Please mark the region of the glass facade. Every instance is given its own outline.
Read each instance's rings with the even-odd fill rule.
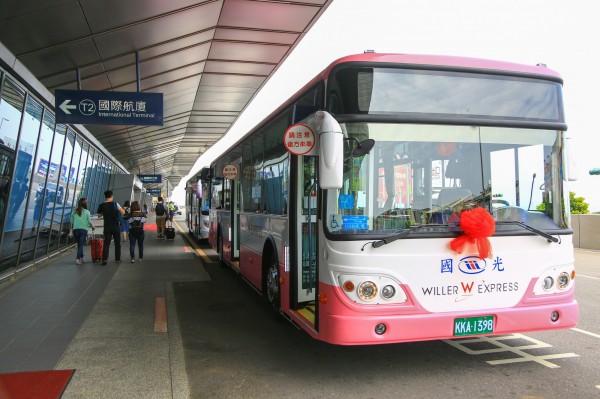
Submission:
[[[69,235],[71,213],[79,198],[88,197],[89,209],[93,214],[103,199],[103,193],[109,186],[111,173],[126,173],[112,162],[82,134],[69,125],[56,124],[53,109],[45,105],[13,78],[0,69],[0,275],[25,266],[46,256],[51,252],[75,244]]]

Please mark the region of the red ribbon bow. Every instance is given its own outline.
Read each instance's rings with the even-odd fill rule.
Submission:
[[[478,250],[480,259],[491,258],[492,254],[491,244],[488,238],[495,233],[495,220],[485,208],[476,208],[475,209],[462,212],[460,216],[460,227],[464,233],[460,236],[453,239],[450,243],[450,248],[457,253],[462,253],[467,243],[476,243]]]

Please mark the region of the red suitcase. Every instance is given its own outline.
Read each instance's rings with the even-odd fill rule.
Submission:
[[[104,242],[103,237],[99,237],[96,235],[92,234],[92,239],[90,240],[91,252],[91,258],[93,262],[98,262],[102,261],[103,246]]]

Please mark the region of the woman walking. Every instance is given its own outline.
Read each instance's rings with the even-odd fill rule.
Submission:
[[[144,224],[146,221],[146,214],[142,211],[138,201],[134,201],[131,205],[130,219],[128,219],[129,225],[130,253],[131,259],[131,263],[135,263],[135,246],[137,241],[138,247],[139,261],[143,261],[143,245],[145,236],[144,231]]]
[[[78,206],[72,214],[70,220],[73,231],[73,235],[77,243],[77,253],[76,264],[81,265],[84,261],[84,255],[83,250],[87,237],[88,228],[90,227],[94,230],[91,220],[91,216],[89,211],[87,208],[87,199],[82,197],[78,201]]]
[[[120,222],[120,230],[122,233],[123,237],[123,241],[127,241],[129,230],[129,220],[128,222],[130,215],[130,201],[126,200],[123,205],[123,208],[125,211],[122,222]]]

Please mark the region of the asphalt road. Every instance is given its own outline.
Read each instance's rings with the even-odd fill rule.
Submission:
[[[233,271],[214,262],[205,266],[211,277],[211,282],[174,283],[174,289],[192,398],[355,398],[359,399],[380,398],[600,398],[600,305],[597,298],[600,287],[600,252],[576,251],[577,281],[577,298],[580,303],[580,323],[577,329],[515,335],[510,337],[409,343],[378,346],[335,346],[314,340],[291,324],[276,317],[264,300]],[[209,255],[215,254],[204,245],[203,250]]]

